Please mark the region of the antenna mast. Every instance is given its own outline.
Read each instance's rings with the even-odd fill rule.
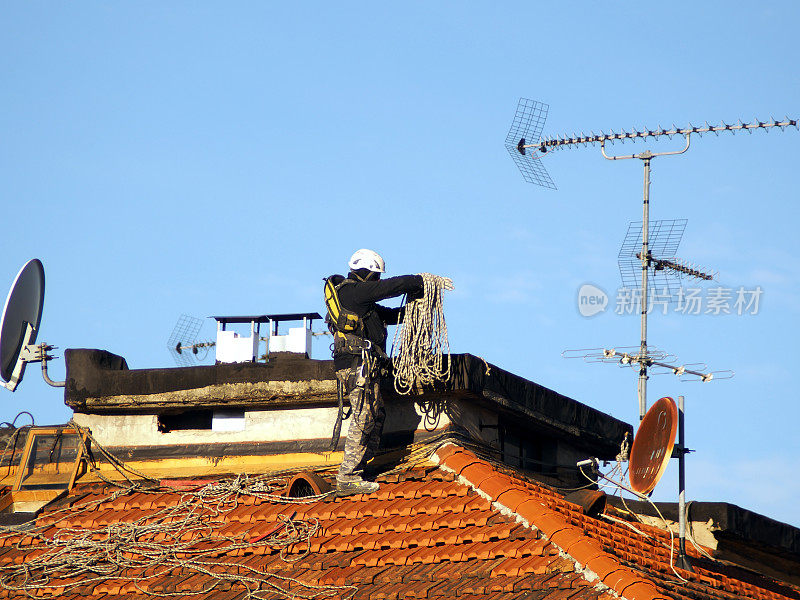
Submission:
[[[649,244],[650,183],[651,159],[660,156],[667,156],[683,154],[689,149],[690,141],[690,136],[687,132],[685,146],[682,150],[654,153],[649,150],[636,154],[617,156],[609,156],[605,151],[605,140],[600,141],[601,150],[603,157],[609,160],[639,159],[643,161],[644,171],[642,238],[642,246],[640,255],[641,267],[641,299],[640,303],[641,317],[640,357],[647,357],[647,315],[649,306],[648,297],[648,275],[652,262]],[[642,360],[639,365],[639,377],[637,386],[640,420],[644,417],[647,411],[647,400],[648,360]]]
[[[639,364],[638,393],[640,420],[644,418],[647,408],[647,390],[648,368],[655,363],[648,354],[647,333],[647,315],[649,307],[648,290],[648,275],[651,267],[657,270],[665,269],[706,280],[713,279],[712,275],[668,259],[655,259],[650,250],[650,178],[651,162],[654,157],[684,154],[689,149],[692,134],[715,133],[745,131],[749,133],[756,129],[769,130],[775,128],[798,127],[797,119],[763,121],[755,120],[751,123],[726,124],[723,120],[719,125],[694,126],[690,123],[688,127],[680,128],[673,125],[672,129],[659,128],[616,132],[566,135],[559,137],[539,137],[549,109],[548,105],[521,97],[505,143],[506,147],[526,181],[552,189],[557,188],[539,159],[548,152],[560,149],[599,144],[604,158],[611,160],[639,159],[643,161],[644,170],[642,236],[641,252],[637,256],[641,264],[641,335],[638,355],[626,355],[629,360],[626,364]],[[667,136],[671,139],[675,135],[684,136],[686,145],[679,150],[656,153],[646,150],[638,154],[622,155],[608,155],[605,149],[606,144]],[[683,367],[662,363],[658,365],[671,369],[677,374],[697,374],[701,381],[710,381],[713,374],[688,371]],[[593,358],[588,355],[583,358]]]

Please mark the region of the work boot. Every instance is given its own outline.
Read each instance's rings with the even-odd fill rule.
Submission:
[[[380,487],[378,483],[366,481],[360,479],[358,480],[342,482],[337,480],[336,487],[337,496],[346,496],[356,494],[370,494],[377,491]]]

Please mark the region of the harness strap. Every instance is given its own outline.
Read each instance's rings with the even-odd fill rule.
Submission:
[[[340,439],[342,423],[344,416],[344,383],[337,377],[338,414],[333,429],[330,447],[330,451],[335,451],[338,445]],[[351,411],[348,411],[348,418]]]

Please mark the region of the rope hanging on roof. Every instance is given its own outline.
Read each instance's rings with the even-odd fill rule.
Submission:
[[[0,532],[0,544],[22,546],[31,550],[24,563],[0,564],[0,589],[34,598],[43,591],[58,595],[84,586],[113,581],[133,593],[153,597],[176,596],[196,596],[231,587],[247,600],[289,599],[294,600],[320,600],[330,598],[351,598],[358,590],[356,586],[315,584],[275,572],[275,567],[266,562],[263,567],[244,565],[236,558],[245,554],[269,554],[276,550],[283,561],[294,562],[310,554],[309,540],[320,530],[319,519],[296,519],[296,511],[276,515],[277,522],[262,535],[252,532],[231,534],[229,513],[247,501],[247,496],[272,501],[287,485],[287,477],[241,475],[192,490],[177,491],[162,487],[136,490],[142,494],[151,494],[154,502],[162,500],[166,491],[178,496],[176,505],[166,501],[127,520],[92,526],[74,525],[83,516],[111,509],[116,498],[131,493],[134,488],[120,489],[108,496],[77,503],[44,514],[41,522],[25,529],[24,534],[17,531]],[[165,579],[188,575],[207,575],[203,589],[170,592],[157,586]],[[320,500],[323,496],[283,499],[299,503]]]
[[[392,352],[392,361],[394,369],[394,387],[398,394],[409,394],[416,386],[430,386],[437,382],[447,381],[450,376],[450,352],[442,298],[442,289],[453,289],[452,282],[449,278],[437,276],[429,273],[420,273],[424,283],[424,297],[406,303],[404,317],[402,322],[395,331]],[[447,362],[442,358],[446,352]]]
[[[90,472],[106,483],[120,488],[114,492],[43,513],[36,521],[17,526],[0,527],[0,545],[14,545],[32,550],[23,563],[0,564],[0,589],[33,598],[44,590],[57,595],[83,586],[114,580],[140,594],[156,597],[197,595],[232,586],[242,589],[242,599],[265,600],[278,597],[294,600],[321,600],[329,598],[351,598],[359,589],[352,585],[318,585],[274,572],[268,564],[261,568],[242,565],[233,558],[244,553],[268,554],[275,550],[285,563],[297,562],[311,552],[308,542],[319,530],[319,520],[296,518],[297,510],[277,515],[277,523],[263,535],[247,534],[230,535],[225,529],[231,523],[226,514],[245,503],[311,504],[330,496],[332,492],[312,496],[296,497],[283,496],[289,476],[303,469],[295,468],[259,476],[240,475],[191,489],[174,488],[164,484],[148,487],[128,475],[136,476],[157,484],[159,480],[133,469],[100,445],[87,428],[70,421],[69,426],[86,434],[94,451],[113,466],[127,483],[113,481],[102,474],[87,447],[83,447]],[[82,516],[110,509],[116,499],[135,492],[157,498],[171,494],[179,495],[174,505],[169,500],[154,509],[118,522],[112,517],[107,525],[76,526]],[[204,590],[165,592],[151,586],[160,579],[187,574],[209,576]],[[19,428],[10,436],[12,441],[23,428]]]

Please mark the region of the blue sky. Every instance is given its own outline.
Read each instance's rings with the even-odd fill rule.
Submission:
[[[639,161],[606,162],[597,148],[564,150],[544,159],[558,192],[525,184],[502,145],[520,96],[550,104],[544,134],[800,115],[796,2],[718,2],[696,3],[483,3],[235,3],[6,3],[0,19],[0,187],[3,205],[0,277],[8,286],[23,263],[36,256],[45,262],[47,289],[40,339],[61,347],[103,348],[125,356],[132,368],[171,366],[165,342],[180,315],[253,314],[322,310],[321,277],[342,270],[355,248],[374,248],[385,256],[390,274],[427,271],[452,277],[458,288],[447,297],[446,311],[452,351],[473,354],[634,424],[638,416],[635,374],[609,365],[586,365],[561,358],[562,349],[638,344],[639,318],[606,312],[587,320],[577,310],[577,290],[588,282],[614,295],[620,283],[616,256],[629,222],[641,219],[642,168]],[[735,379],[707,384],[679,383],[669,375],[650,379],[650,401],[664,395],[687,396],[688,498],[732,502],[798,526],[796,462],[800,413],[796,382],[799,284],[796,175],[800,133],[789,131],[696,137],[688,154],[652,161],[652,219],[689,219],[678,255],[720,271],[718,285],[764,289],[758,315],[653,315],[649,341],[689,361],[737,371]],[[41,424],[69,419],[59,391],[45,386],[33,365],[17,393],[3,392],[3,420],[29,409]],[[671,467],[654,496],[674,500],[677,470]],[[620,152],[674,149],[674,141],[611,147]],[[64,378],[63,360],[51,375]],[[322,342],[315,356],[327,356]]]

